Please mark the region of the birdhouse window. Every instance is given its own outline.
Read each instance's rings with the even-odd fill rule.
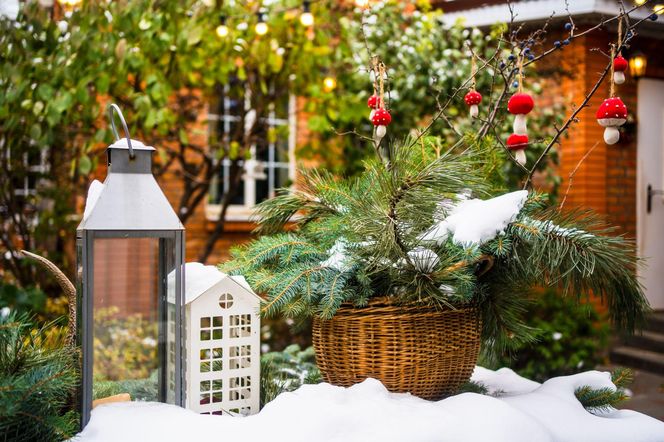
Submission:
[[[223,317],[219,316],[212,317],[204,317],[200,319],[200,341],[219,340],[223,338]]]
[[[229,293],[222,293],[219,298],[219,306],[223,309],[229,309],[233,304],[233,298],[231,294]]]
[[[243,345],[241,346],[234,346],[230,348],[229,361],[229,369],[234,370],[234,369],[245,368],[249,367],[251,362],[251,345]]]
[[[200,349],[200,372],[203,373],[211,371],[222,371],[222,357],[223,353],[222,348],[211,348],[209,349]]]
[[[236,338],[249,337],[251,333],[251,314],[242,314],[240,315],[230,315],[230,338]]]
[[[211,381],[204,381],[200,382],[200,404],[204,405],[212,403],[220,403],[223,399],[222,384],[222,380],[215,380]]]
[[[230,379],[230,400],[233,401],[238,400],[249,399],[251,394],[250,390],[251,384],[251,379],[247,376],[242,377],[235,377]]]

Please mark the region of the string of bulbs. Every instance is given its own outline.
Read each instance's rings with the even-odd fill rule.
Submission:
[[[301,24],[308,28],[314,25],[315,21],[315,18],[311,11],[312,0],[306,0],[302,2],[301,8],[301,13],[299,19]],[[260,36],[267,34],[269,30],[269,27],[266,21],[267,12],[263,7],[256,12],[257,21],[254,27],[255,33]],[[224,13],[220,13],[219,24],[216,29],[217,35],[221,38],[228,36],[230,32],[228,25],[228,19],[237,18],[243,19],[247,17],[239,15],[234,16],[230,16]],[[296,7],[274,9],[271,13],[283,13],[293,11],[300,9]]]

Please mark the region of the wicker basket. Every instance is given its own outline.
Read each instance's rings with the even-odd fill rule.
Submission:
[[[431,307],[410,305],[395,305],[387,298],[374,298],[364,309],[344,305],[331,320],[313,319],[313,339],[317,362],[325,381],[338,386],[350,386],[369,377],[379,379],[391,392],[409,392],[422,398],[436,400],[453,393],[470,378],[478,357],[480,344],[480,323],[477,310],[473,308],[442,310]]]

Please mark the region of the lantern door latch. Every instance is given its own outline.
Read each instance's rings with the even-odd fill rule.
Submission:
[[[647,188],[647,213],[651,213],[652,209],[652,200],[655,195],[660,195],[664,196],[664,190],[660,190],[654,189],[653,188],[651,184],[649,184]]]

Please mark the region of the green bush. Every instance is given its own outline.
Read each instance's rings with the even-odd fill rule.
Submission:
[[[75,350],[67,348],[52,349],[44,346],[42,337],[48,330],[48,325],[34,330],[34,323],[26,316],[12,313],[7,316],[0,314],[0,436],[4,436],[3,441],[40,441],[63,440],[73,436],[78,427],[78,415],[71,407],[72,394],[78,382],[77,363],[78,358]]]
[[[483,361],[479,364],[495,368],[506,366],[511,368],[524,377],[540,382],[556,376],[568,375],[592,369],[602,361],[603,351],[606,347],[609,329],[596,309],[590,304],[578,304],[575,299],[564,297],[552,290],[547,290],[529,307],[525,316],[527,325],[537,330],[537,340],[532,343],[524,343],[516,347],[514,351],[499,358],[496,362]]]
[[[261,360],[261,408],[280,394],[287,391],[293,391],[305,384],[312,384],[321,382],[321,374],[315,362],[315,355],[313,347],[309,347],[303,351],[297,343],[289,346],[281,352],[272,352],[262,355]]]

